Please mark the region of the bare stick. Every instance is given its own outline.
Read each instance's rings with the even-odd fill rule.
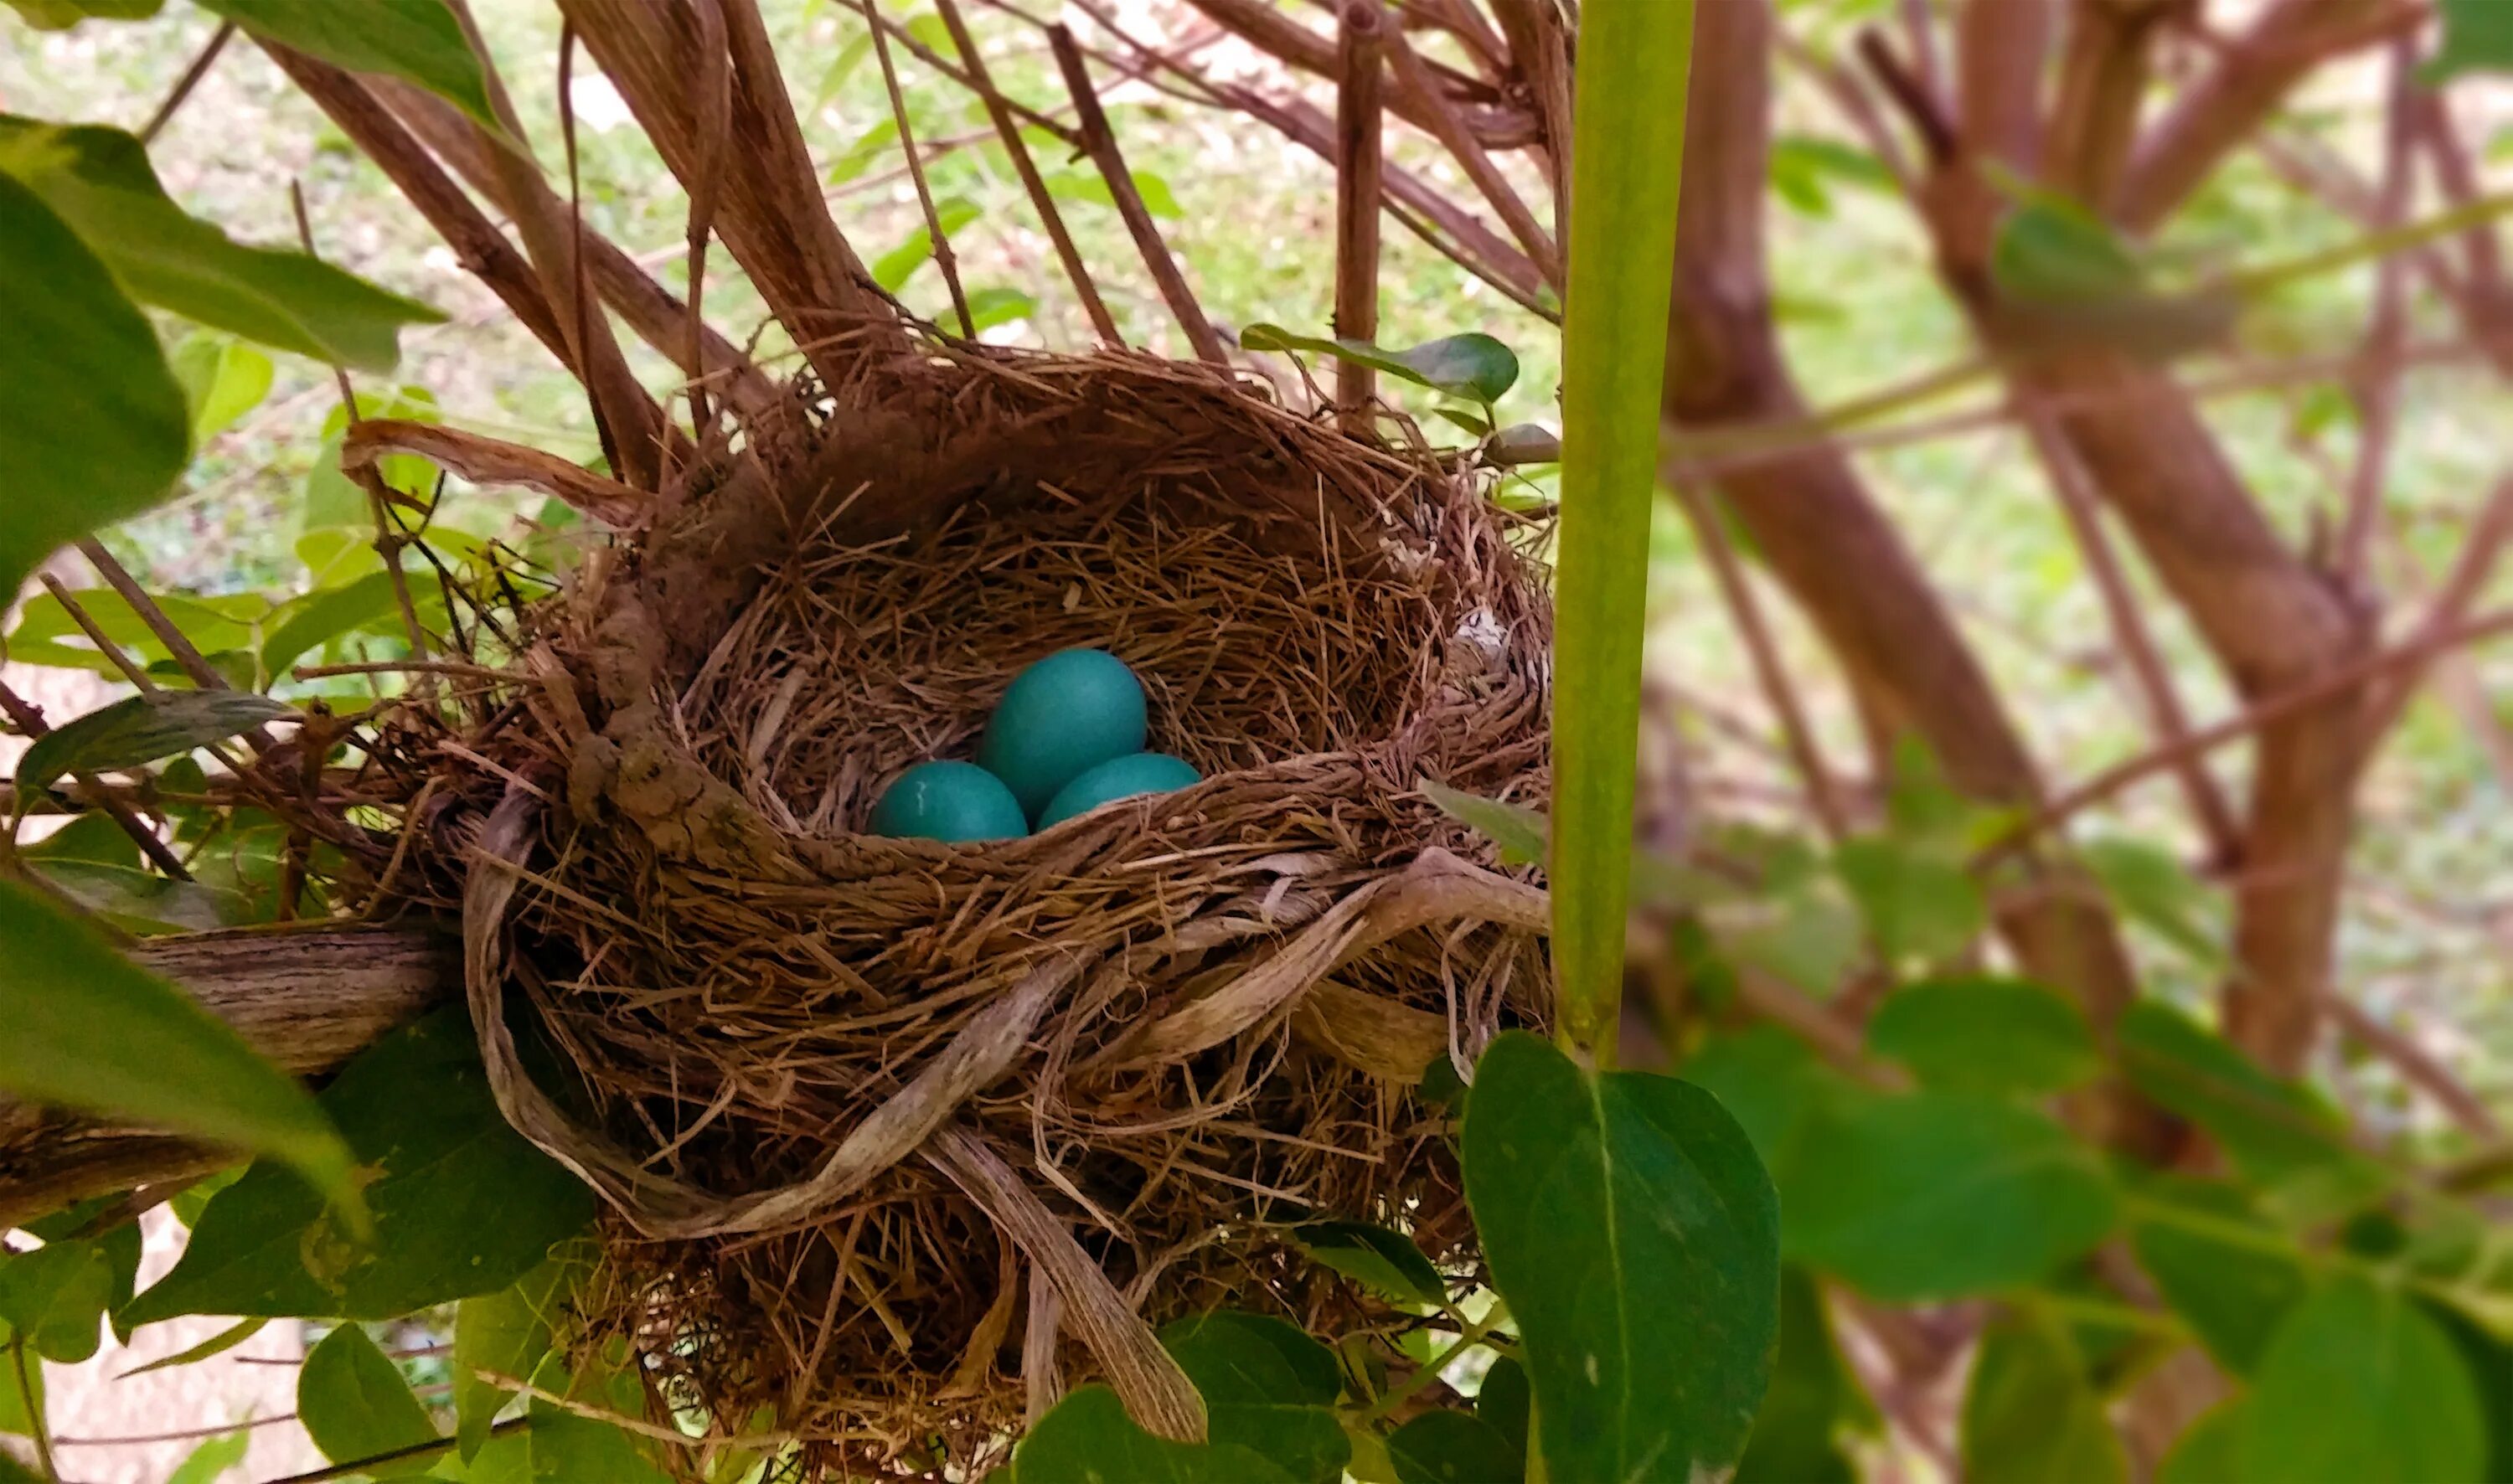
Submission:
[[[1351,0],[1341,11],[1341,49],[1336,116],[1336,266],[1334,328],[1336,335],[1368,341],[1376,338],[1379,257],[1379,204],[1382,191],[1380,57],[1384,16],[1376,0]],[[1336,405],[1357,416],[1376,394],[1376,370],[1344,358],[1336,366]]]
[[[1060,263],[1098,337],[1109,346],[1122,346],[1125,341],[1068,232],[1058,209],[1040,175],[1007,100],[986,70],[978,49],[953,0],[937,0],[937,9],[966,67],[972,89],[977,92],[1044,225]],[[877,35],[886,28],[875,23]]]
[[[1214,328],[1200,308],[1135,186],[1089,76],[1080,49],[1066,26],[1049,26],[1047,34],[1076,107],[1084,147],[1098,168],[1149,271],[1199,358],[1215,365],[1227,365],[1226,351]]]
[[[698,369],[705,365],[702,292],[707,247],[720,196],[723,156],[732,133],[732,75],[722,12],[711,0],[702,0],[693,9],[700,24],[702,66],[696,112],[699,173],[692,187],[686,232],[686,275],[688,286],[685,365],[691,368],[688,389],[694,430],[702,441],[712,420],[709,392]],[[577,220],[577,250],[581,266],[585,236],[579,212]]]
[[[153,142],[214,65],[236,31],[234,21],[222,21],[186,68],[168,95],[138,133],[138,137],[143,145]]]
[[[2169,672],[2159,654],[2112,543],[2103,527],[2097,501],[2072,449],[2061,440],[2048,411],[2037,409],[2028,414],[2027,425],[2069,527],[2094,580],[2112,628],[2163,745],[2171,749],[2189,735],[2189,721]],[[2194,752],[2183,756],[2174,768],[2207,841],[2211,860],[2226,866],[2239,860],[2243,836],[2239,820],[2202,756]]]
[[[70,775],[83,791],[83,797],[91,801],[115,823],[163,873],[175,880],[191,880],[190,874],[162,839],[128,804],[108,791],[93,773],[74,769]],[[53,730],[39,709],[0,681],[0,713],[22,737],[38,738]]]
[[[2398,415],[2402,367],[2397,354],[2406,337],[2406,262],[2396,254],[2384,256],[2377,266],[2373,310],[2354,390],[2360,428],[2356,458],[2348,483],[2334,566],[2341,579],[2358,592],[2367,592],[2371,558]],[[2385,128],[2384,165],[2374,226],[2377,231],[2395,230],[2406,216],[2411,189],[2412,150],[2416,133],[2417,92],[2414,44],[2406,37],[2392,44]]]
[[[1398,28],[1386,34],[1386,49],[1401,88],[1424,111],[1429,129],[1456,160],[1552,287],[1559,293],[1563,285],[1563,270],[1558,247],[1504,176],[1441,90],[1431,72]]]
[[[2334,993],[2324,996],[2323,1004],[2345,1035],[2394,1067],[2410,1084],[2423,1091],[2466,1132],[2490,1144],[2503,1138],[2504,1128],[2484,1100],[2454,1077],[2449,1069],[2405,1035],[2390,1028],[2345,996]]]
[[[955,256],[942,225],[920,156],[891,54],[886,29],[874,21],[873,0],[858,0],[858,7],[866,16],[906,164],[925,220],[936,264],[944,278],[964,337],[975,338],[976,331],[967,296],[958,274]]]
[[[2498,484],[2475,521],[2451,571],[2429,605],[2410,644],[2423,644],[2457,625],[2487,588],[2506,542],[2513,539],[2513,478]],[[2363,737],[2370,751],[2397,722],[2433,660],[2443,652],[2439,646],[2422,653],[2381,690],[2368,710]]]
[[[1806,782],[1809,797],[1824,832],[1836,841],[1848,837],[1849,821],[1794,684],[1782,663],[1764,615],[1715,512],[1693,479],[1679,478],[1670,483],[1700,542],[1754,666],[1756,675],[1780,727],[1790,757]]]

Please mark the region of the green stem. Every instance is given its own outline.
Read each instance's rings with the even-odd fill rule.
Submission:
[[[60,1484],[60,1476],[55,1463],[44,1408],[35,1395],[22,1336],[16,1336],[10,1341],[9,1347],[16,1386],[43,1477],[53,1484]]]
[[[1374,1421],[1384,1417],[1396,1407],[1439,1378],[1449,1365],[1470,1348],[1486,1343],[1493,1329],[1505,1320],[1503,1310],[1496,1309],[1484,1320],[1469,1323],[1457,1340],[1374,1402],[1365,1414],[1365,1420]]]
[[[2284,262],[2233,273],[2224,282],[2224,287],[2244,296],[2253,298],[2295,282],[2403,252],[2484,225],[2513,211],[2513,193],[2500,193],[2479,198],[2418,221],[2373,231],[2346,243]]]
[[[1564,342],[1564,431],[1557,579],[1550,879],[1558,1034],[1571,1053],[1599,1066],[1612,1063],[1620,1002],[1652,514],[1692,44],[1694,0],[1589,0],[1582,13],[1575,97],[1574,169]]]
[[[454,1436],[445,1436],[358,1459],[338,1463],[319,1469],[287,1476],[274,1480],[270,1484],[316,1484],[320,1481],[344,1479],[370,1472],[384,1464],[434,1457],[453,1450],[459,1440]],[[494,1425],[488,1435],[494,1437],[530,1428],[532,1418],[523,1416]]]

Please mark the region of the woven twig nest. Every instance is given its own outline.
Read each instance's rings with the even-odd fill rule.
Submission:
[[[726,1426],[764,1408],[827,1461],[892,1459],[911,1444],[970,1456],[1076,1378],[1103,1376],[1156,1431],[1199,1434],[1202,1407],[1150,1334],[1174,1313],[1227,1304],[1307,1317],[1351,1300],[1284,1259],[1290,1224],[1336,1215],[1408,1225],[1435,1254],[1471,1266],[1449,1134],[1413,1085],[1436,1054],[1469,1058],[1498,1028],[1543,1021],[1542,895],[1416,791],[1424,777],[1489,796],[1539,800],[1545,787],[1548,613],[1538,575],[1470,474],[1297,414],[1226,372],[1135,356],[981,355],[962,347],[835,391],[813,386],[685,476],[679,499],[531,612],[510,703],[437,757],[433,879],[461,893],[472,1006],[507,1115],[608,1197],[605,1273],[585,1307]],[[1015,842],[958,846],[859,835],[880,788],[916,761],[962,756],[1023,663],[1081,644],[1117,653],[1146,683],[1153,741],[1206,775],[1186,792],[1114,804]],[[509,1026],[543,1026],[566,1074],[525,1075]]]

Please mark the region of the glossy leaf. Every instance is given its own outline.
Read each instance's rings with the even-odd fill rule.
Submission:
[[[1903,1063],[1927,1085],[1953,1090],[2027,1094],[2055,1092],[2082,1083],[2099,1073],[2102,1061],[2082,1012],[2067,998],[2030,982],[1982,975],[1917,982],[1892,994],[1869,1020],[1866,1041],[1871,1052]]]
[[[1447,1284],[1435,1266],[1409,1235],[1367,1223],[1336,1220],[1300,1226],[1293,1233],[1311,1260],[1386,1298],[1415,1305],[1439,1306],[1447,1300]]]
[[[374,1243],[349,1243],[304,1191],[261,1163],[211,1199],[174,1271],[136,1300],[125,1316],[137,1324],[189,1313],[381,1318],[502,1289],[541,1263],[554,1243],[579,1230],[592,1216],[592,1196],[575,1177],[513,1132],[496,1109],[463,1008],[457,1004],[396,1032],[355,1059],[322,1093],[322,1102],[357,1153],[378,1234]],[[412,1088],[426,1088],[426,1118],[411,1117]]]
[[[1687,1477],[1727,1467],[1741,1452],[1767,1379],[1777,1326],[1777,1200],[1742,1127],[1702,1088],[1644,1073],[1587,1073],[1548,1042],[1522,1032],[1497,1037],[1480,1060],[1460,1141],[1467,1192],[1494,1279],[1520,1329],[1548,1473],[1558,1479]]]
[[[1855,1474],[1836,1436],[1851,1410],[1855,1386],[1838,1352],[1818,1287],[1802,1268],[1791,1267],[1782,1276],[1778,1348],[1772,1381],[1733,1484],[1852,1484]]]
[[[2119,1484],[2129,1478],[2129,1460],[2065,1331],[2027,1312],[2003,1316],[1984,1329],[1965,1398],[1962,1423],[1963,1477],[1971,1484]]]
[[[1285,1319],[1220,1310],[1166,1325],[1160,1338],[1207,1402],[1210,1445],[1244,1447],[1307,1484],[1337,1484],[1351,1449],[1332,1408],[1341,1390],[1341,1373],[1332,1351]]]
[[[267,355],[239,339],[198,332],[178,344],[170,363],[190,409],[192,437],[196,445],[205,443],[264,401],[274,383],[275,368]]]
[[[2296,1308],[2273,1338],[2259,1364],[2240,1448],[2249,1475],[2293,1484],[2423,1484],[2478,1478],[2488,1454],[2485,1423],[2472,1378],[2458,1351],[2437,1323],[2405,1295],[2349,1272],[2334,1278]]]
[[[1295,1476],[1254,1450],[1228,1443],[1179,1444],[1156,1436],[1136,1425],[1113,1391],[1097,1384],[1071,1392],[1030,1428],[1016,1450],[1014,1470],[1020,1484],[1296,1484]]]
[[[1248,326],[1239,336],[1242,347],[1252,351],[1307,351],[1363,366],[1437,391],[1488,404],[1497,401],[1517,381],[1519,361],[1506,345],[1487,334],[1471,332],[1443,337],[1408,349],[1392,351],[1366,340],[1297,335],[1270,323]]]
[[[0,116],[0,172],[6,172],[51,206],[107,266],[130,296],[215,328],[291,352],[374,371],[389,370],[398,357],[398,332],[405,324],[441,322],[444,315],[297,251],[245,247],[179,208],[161,186],[139,140],[120,131],[95,126],[58,126]],[[373,0],[359,15],[386,12],[402,0]],[[307,11],[328,9],[297,1]]]
[[[0,454],[9,466],[9,497],[0,506],[0,594],[15,595],[34,567],[58,545],[146,509],[167,496],[189,457],[189,413],[148,321],[129,300],[101,261],[40,197],[0,169],[0,283],[13,285],[8,332],[0,337]]]
[[[1498,1430],[1522,1460],[1530,1443],[1533,1408],[1532,1386],[1523,1364],[1513,1356],[1504,1355],[1496,1357],[1487,1370],[1474,1396],[1476,1416]]]
[[[140,1256],[139,1229],[127,1225],[94,1238],[78,1238],[57,1230],[42,1247],[0,1259],[0,1325],[25,1338],[28,1347],[48,1360],[70,1365],[85,1362],[98,1352],[104,1316],[129,1298]]]
[[[348,1152],[313,1099],[183,993],[118,956],[91,931],[19,885],[0,881],[0,946],[10,969],[0,980],[0,1085],[23,1098],[191,1135],[213,1143],[262,1152],[288,1164],[357,1211]],[[310,1208],[319,1208],[319,1198],[274,1166],[269,1178]]]
[[[237,691],[163,690],[131,697],[78,718],[34,740],[20,759],[16,781],[21,799],[40,792],[66,774],[77,771],[115,771],[160,761],[295,715],[291,708],[260,695]]]
[[[530,1377],[552,1348],[555,1319],[579,1272],[574,1265],[553,1257],[503,1290],[463,1300],[457,1308],[454,1330],[453,1382],[459,1456],[467,1462],[480,1451],[498,1413],[515,1393],[483,1378],[482,1372],[521,1379]]]
[[[2159,1177],[2141,1189],[2141,1213],[2132,1229],[2133,1251],[2166,1302],[2181,1316],[2219,1364],[2236,1377],[2252,1374],[2272,1336],[2308,1290],[2308,1277],[2298,1259],[2275,1251],[2276,1233],[2254,1213],[2247,1198],[2233,1187],[2183,1177]],[[2197,1220],[2174,1221],[2174,1213]],[[2239,1239],[2254,1232],[2259,1240]]]
[[[1987,899],[1960,860],[1894,838],[1881,836],[1848,840],[1838,849],[1835,863],[1842,879],[1860,907],[1877,947],[1889,963],[1941,961],[1961,954],[1988,926]]]
[[[2033,1281],[2098,1243],[2115,1224],[2117,1193],[2097,1157],[2054,1121],[2037,1113],[1978,1095],[1926,1091],[1912,1096],[1834,1103],[1808,1125],[1780,1178],[1789,1199],[1788,1244],[1791,1253],[1879,1298],[1898,1302],[1991,1292]]]
[[[1547,846],[1547,822],[1542,811],[1460,791],[1426,780],[1418,780],[1416,787],[1444,813],[1476,831],[1498,846],[1503,863],[1514,865],[1539,863],[1544,859]]]
[[[355,1324],[345,1324],[332,1331],[307,1356],[299,1372],[297,1396],[299,1418],[324,1458],[337,1464],[437,1439],[438,1432],[398,1366]],[[424,1458],[367,1469],[378,1478],[427,1472],[434,1460]]]
[[[445,0],[361,0],[354,6],[342,6],[324,0],[200,0],[204,7],[258,36],[309,54],[346,70],[394,76],[438,95],[495,133],[503,131],[491,105],[484,66]]]
[[[1526,1477],[1524,1447],[1514,1448],[1499,1430],[1474,1415],[1449,1411],[1430,1411],[1413,1419],[1389,1435],[1385,1444],[1399,1484],[1517,1484]]]

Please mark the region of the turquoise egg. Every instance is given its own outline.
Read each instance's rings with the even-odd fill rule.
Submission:
[[[1037,821],[1042,831],[1063,820],[1083,814],[1105,803],[1134,797],[1174,792],[1201,782],[1201,776],[1192,765],[1173,756],[1157,753],[1137,753],[1104,762],[1080,774],[1057,793]]]
[[[1146,739],[1146,709],[1143,688],[1124,663],[1097,648],[1061,650],[1028,666],[1016,677],[987,725],[977,753],[977,762],[1004,782],[1029,817],[1036,818],[1060,789],[1099,763],[1140,752]]]
[[[1026,816],[1009,789],[991,772],[966,762],[930,762],[910,767],[882,796],[871,812],[870,829],[874,835],[961,842],[1015,839],[1027,834]]]

